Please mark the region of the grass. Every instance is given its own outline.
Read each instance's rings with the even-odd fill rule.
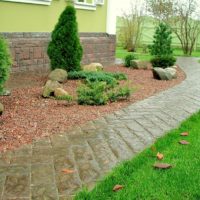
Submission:
[[[171,131],[165,136],[157,141],[152,147],[145,150],[136,157],[129,161],[124,162],[113,170],[113,172],[97,184],[95,188],[91,191],[84,190],[78,193],[74,200],[200,200],[200,159],[199,155],[200,149],[200,112],[199,112],[181,124],[179,128]],[[157,170],[152,167],[154,163],[158,162],[156,156],[157,150],[165,155],[163,162],[172,164],[173,168],[166,170]],[[185,146],[178,144],[177,142],[182,139],[187,139],[191,145]],[[117,184],[124,185],[123,189],[117,192],[113,192],[112,189]],[[189,136],[186,138],[181,137],[179,133],[189,131]]]
[[[153,57],[148,53],[144,53],[143,54],[142,49],[138,49],[138,51],[134,53],[136,56],[138,60],[147,61],[151,61],[149,60]],[[126,50],[121,47],[117,47],[116,52],[116,58],[120,58],[123,59],[126,55],[131,54],[132,54],[131,52],[127,52]],[[174,56],[176,56],[174,57],[183,56],[183,53],[181,49],[174,49]],[[200,51],[194,51],[192,55],[194,57],[200,57]]]

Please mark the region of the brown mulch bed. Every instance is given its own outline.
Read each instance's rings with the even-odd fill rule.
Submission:
[[[41,97],[42,91],[42,87],[46,80],[46,76],[40,76],[29,73],[11,76],[10,80],[7,85],[7,87],[12,89],[12,95],[7,97],[0,97],[0,102],[4,104],[5,108],[5,112],[0,118],[0,151],[4,151],[9,149],[13,149],[25,143],[29,143],[34,139],[66,131],[68,129],[79,124],[79,125],[122,108],[132,103],[143,99],[174,86],[186,78],[182,70],[178,69],[178,77],[176,80],[168,81],[160,81],[153,79],[151,70],[132,70],[119,65],[109,67],[105,70],[113,72],[123,72],[127,74],[129,78],[129,85],[137,89],[128,101],[122,101],[113,103],[103,106],[81,106],[76,104],[68,105],[63,101],[58,101],[51,99],[45,99]],[[75,95],[76,91],[76,88],[80,81],[69,80],[64,87],[70,94]]]

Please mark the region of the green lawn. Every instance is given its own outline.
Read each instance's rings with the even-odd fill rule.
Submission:
[[[139,61],[140,60],[148,61],[150,60],[152,56],[149,54],[148,53],[146,54],[142,52],[142,49],[138,49],[138,51],[134,53]],[[127,55],[132,53],[126,51],[126,50],[121,47],[117,47],[116,50],[116,58],[122,58],[122,59]],[[175,57],[179,56],[183,56],[183,53],[181,49],[174,49],[174,55]],[[194,51],[192,55],[194,57],[200,57],[200,51]]]
[[[199,200],[200,198],[200,112],[199,112],[181,124],[179,128],[171,131],[165,136],[156,142],[153,147],[147,149],[136,157],[129,161],[127,161],[114,169],[113,172],[96,185],[96,186],[90,193],[84,190],[75,196],[75,200]],[[158,170],[151,167],[157,162],[163,162],[172,164],[173,168],[166,170]],[[156,154],[158,151],[164,154],[164,161],[157,161]],[[112,189],[117,184],[124,185],[123,189],[117,192],[113,192]],[[191,144],[183,146],[178,143],[182,139],[188,140]],[[179,134],[186,131],[189,131],[189,136],[184,138]]]

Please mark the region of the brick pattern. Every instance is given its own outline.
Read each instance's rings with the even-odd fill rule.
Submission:
[[[8,39],[12,55],[13,61],[13,65],[12,72],[33,71],[47,71],[49,68],[49,59],[47,53],[47,47],[50,40],[50,33],[11,33],[1,33]],[[115,35],[109,35],[105,33],[80,33],[80,38],[83,49],[84,54],[83,55],[82,64],[88,64],[92,62],[99,62],[104,65],[108,65],[114,63],[115,57],[115,42],[116,38]]]
[[[162,136],[171,129],[176,127],[193,113],[197,112],[200,107],[200,88],[196,86],[200,84],[200,65],[197,63],[198,59],[188,58],[182,58],[177,61],[183,68],[186,73],[187,77],[185,81],[177,86],[161,93],[139,102],[133,104],[123,109],[80,126],[77,126],[63,134],[58,134],[37,140],[31,144],[25,145],[18,149],[0,154],[0,199],[4,200],[9,199],[40,200],[44,199],[63,200],[71,200],[77,191],[86,186],[90,189],[94,186],[95,182],[99,180],[117,164],[122,161],[132,158],[148,146],[149,146],[158,138]],[[64,169],[71,169],[75,172],[71,174],[66,174],[61,171]]]

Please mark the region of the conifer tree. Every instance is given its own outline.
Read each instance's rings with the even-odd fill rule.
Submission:
[[[160,57],[161,56],[169,56],[173,54],[173,51],[171,47],[172,39],[172,35],[171,37],[172,32],[171,31],[167,25],[163,23],[160,23],[158,27],[156,29],[154,36],[153,44],[150,48],[151,55]]]
[[[68,5],[60,16],[59,20],[54,29],[51,36],[52,39],[48,47],[48,55],[50,59],[51,63],[51,68],[52,70],[58,68],[64,69],[67,71],[76,71],[80,70],[80,64],[82,57],[82,46],[81,46],[79,37],[78,32],[78,25],[76,19],[76,11],[74,7],[70,5],[69,6]]]
[[[10,53],[8,47],[8,45],[5,39],[1,36],[0,37],[0,94],[3,94],[4,90],[4,85],[7,80],[9,76],[11,63],[11,58]]]

